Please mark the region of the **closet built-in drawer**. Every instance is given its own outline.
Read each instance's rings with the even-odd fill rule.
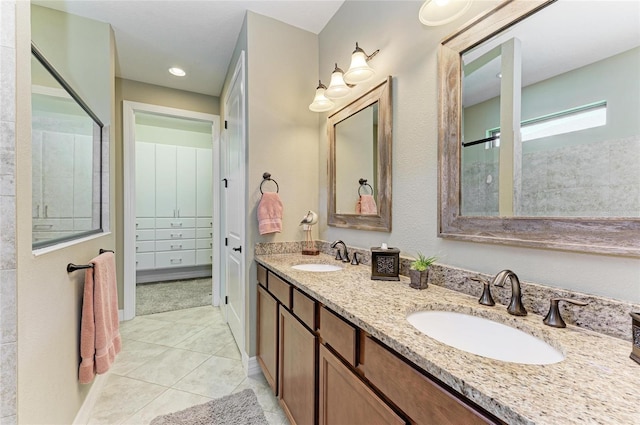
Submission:
[[[155,218],[136,218],[136,229],[154,229],[155,227]]]
[[[213,222],[212,218],[210,217],[200,217],[196,219],[196,226],[199,228],[212,228]]]
[[[267,269],[263,266],[259,264],[257,266],[257,280],[259,284],[266,288],[267,286]]]
[[[360,352],[361,363],[357,368],[364,373],[364,377],[375,387],[412,419],[412,423],[434,423],[446,425],[469,424],[491,424],[496,422],[462,401],[435,381],[429,378],[400,358],[386,347],[370,337],[362,334]]]
[[[197,239],[196,242],[196,248],[199,249],[212,249],[212,243],[213,245],[212,239]]]
[[[32,223],[32,227],[33,231],[39,232],[56,231],[70,231],[74,229],[74,223],[73,219],[46,219],[33,219]]]
[[[198,228],[196,231],[197,238],[201,238],[203,239],[208,238],[212,238],[213,234],[213,230],[210,228]]]
[[[191,228],[195,228],[196,218],[156,218],[156,229],[172,229]]]
[[[195,239],[195,229],[156,229],[155,236],[156,240],[167,240],[190,239]]]
[[[156,236],[155,231],[153,230],[137,230],[136,233],[136,241],[151,241],[155,240]]]
[[[355,367],[356,363],[356,343],[357,333],[355,327],[337,315],[322,306],[320,310],[319,327],[319,333],[323,343],[331,347],[351,365]]]
[[[267,288],[270,293],[277,299],[287,308],[291,308],[291,285],[269,271],[267,279]]]
[[[308,327],[312,330],[316,330],[316,302],[297,289],[293,288],[293,304],[292,309],[295,315]]]
[[[142,241],[140,242],[136,242],[136,253],[153,252],[155,251],[155,242],[153,241]]]
[[[194,239],[186,239],[182,240],[160,240],[156,241],[155,246],[156,251],[169,251],[192,250],[196,248],[196,244]]]
[[[165,268],[187,266],[191,266],[195,265],[195,250],[189,251],[179,251],[157,252],[155,255],[156,264],[156,268]]]
[[[138,270],[155,269],[155,253],[140,253],[136,255],[136,269]]]
[[[210,249],[206,249],[202,250],[197,250],[196,253],[196,264],[198,265],[202,265],[211,264],[212,262],[212,250]]]

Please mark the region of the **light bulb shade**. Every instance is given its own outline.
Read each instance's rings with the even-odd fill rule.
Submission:
[[[329,99],[325,95],[326,86],[319,82],[319,86],[317,87],[315,96],[312,103],[309,106],[309,110],[316,112],[326,112],[334,107],[334,103]]]
[[[375,71],[368,65],[367,56],[362,49],[357,48],[352,55],[351,64],[348,71],[344,75],[344,80],[349,84],[358,84],[367,81],[375,75]]]
[[[330,98],[336,99],[341,98],[349,94],[350,88],[346,84],[343,77],[343,72],[336,64],[335,68],[332,74],[329,87],[325,91],[325,95]]]
[[[421,23],[428,26],[437,26],[446,24],[458,18],[468,10],[471,4],[471,0],[428,0],[420,7],[419,18]]]

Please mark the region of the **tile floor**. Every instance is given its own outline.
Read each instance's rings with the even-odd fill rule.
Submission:
[[[241,362],[241,357],[228,326],[224,322],[219,308],[206,306],[136,317],[133,321],[121,322],[120,330],[123,341],[123,347],[109,373],[104,389],[91,414],[88,424],[147,424],[157,416],[182,409],[249,388],[254,390],[268,420],[271,425],[285,425],[289,423],[262,374],[246,378]]]

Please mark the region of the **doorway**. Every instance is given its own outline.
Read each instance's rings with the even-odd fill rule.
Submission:
[[[154,286],[154,291],[175,290],[173,283],[180,283],[191,290],[202,291],[202,283],[192,279],[211,275],[209,291],[211,305],[220,305],[220,218],[218,213],[219,183],[219,116],[155,105],[123,101],[124,224],[124,320],[134,319],[136,312],[137,284],[147,284],[162,281],[164,286]],[[191,137],[184,137],[197,132],[202,134]]]

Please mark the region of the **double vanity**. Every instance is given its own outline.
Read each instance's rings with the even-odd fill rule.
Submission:
[[[432,284],[425,290],[411,289],[407,277],[395,282],[371,280],[371,266],[343,264],[324,254],[314,258],[295,254],[256,255],[258,275],[258,333],[257,356],[263,371],[291,422],[298,424],[382,423],[453,424],[496,423],[519,424],[572,424],[576,423],[633,424],[640,420],[640,367],[629,358],[630,342],[573,326],[561,329],[544,326],[541,315],[531,314],[521,317],[509,315],[503,305],[483,306],[473,297]]]

